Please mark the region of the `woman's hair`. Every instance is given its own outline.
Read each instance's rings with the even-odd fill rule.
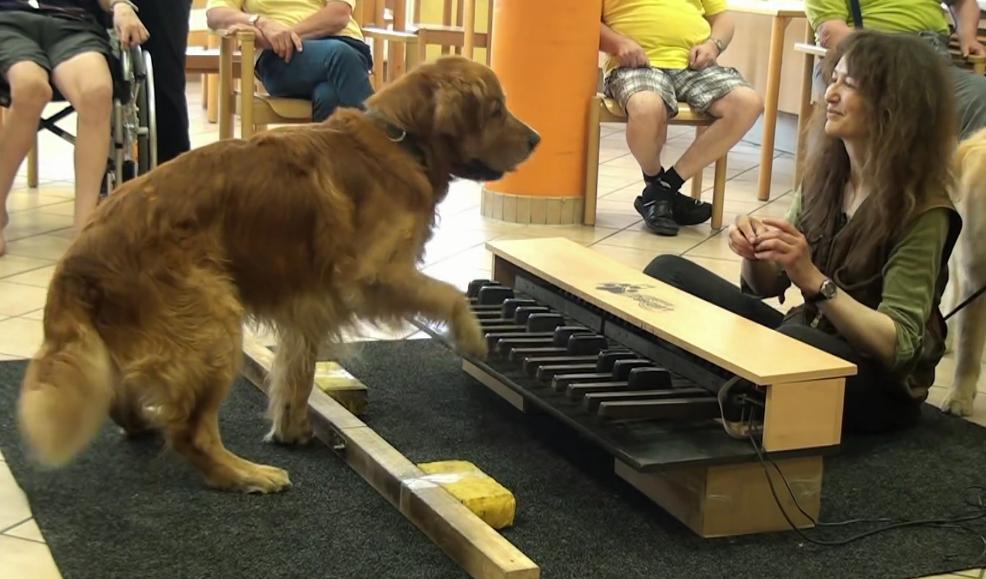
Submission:
[[[860,172],[870,189],[866,210],[857,212],[841,234],[851,236],[847,241],[852,249],[838,265],[849,272],[872,271],[873,260],[885,260],[889,240],[908,223],[922,205],[947,196],[952,184],[952,159],[957,143],[955,105],[945,59],[924,40],[912,35],[859,31],[852,34],[825,58],[825,81],[829,83],[834,69],[843,56],[864,104],[864,121],[867,125],[868,156]],[[824,100],[814,116],[802,190],[802,210],[799,225],[812,247],[814,256],[826,261],[829,247],[816,247],[819,238],[831,239],[842,214],[844,189],[850,177],[850,164],[845,145],[840,139],[825,134]]]

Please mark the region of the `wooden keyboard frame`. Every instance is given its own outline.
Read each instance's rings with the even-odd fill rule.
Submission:
[[[742,462],[718,462],[645,472],[614,455],[615,472],[704,538],[790,529],[789,524],[777,506],[767,478],[772,482],[782,508],[799,528],[811,527],[813,523],[798,510],[798,506],[816,520],[820,511],[823,455],[841,443],[843,400],[846,377],[856,374],[855,365],[720,308],[565,238],[536,239],[491,241],[485,245],[492,254],[492,279],[512,288],[519,275],[536,278],[629,324],[634,329],[714,365],[725,374],[742,377],[763,389],[766,395],[761,446],[771,455],[798,497],[796,505],[778,474],[747,458]],[[530,409],[533,398],[522,393],[484,361],[464,359],[463,370],[522,411]]]

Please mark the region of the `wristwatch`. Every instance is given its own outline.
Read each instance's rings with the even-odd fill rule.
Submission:
[[[709,40],[716,46],[717,50],[720,55],[724,52],[725,48],[726,48],[723,42],[719,39],[714,37],[710,37]]]
[[[831,279],[825,278],[819,287],[818,291],[813,295],[806,297],[805,301],[808,303],[816,303],[832,299],[836,295],[838,287],[836,285]]]
[[[248,23],[252,26],[256,27],[259,20],[260,16],[259,14],[252,14],[248,19]]]

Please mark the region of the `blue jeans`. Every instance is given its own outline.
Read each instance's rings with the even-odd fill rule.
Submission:
[[[320,122],[325,120],[339,107],[362,108],[364,102],[372,93],[369,76],[371,62],[368,48],[365,52],[356,47],[357,41],[342,40],[336,37],[303,41],[303,51],[294,53],[289,64],[272,51],[264,50],[257,63],[257,72],[266,89],[272,96],[310,99],[313,103],[313,121]]]

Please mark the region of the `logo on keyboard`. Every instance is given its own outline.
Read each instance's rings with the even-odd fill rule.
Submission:
[[[604,283],[596,286],[596,289],[627,297],[637,302],[642,308],[652,311],[669,311],[673,310],[673,305],[669,302],[653,296],[645,295],[642,291],[656,287],[651,285],[646,285],[622,283]]]

